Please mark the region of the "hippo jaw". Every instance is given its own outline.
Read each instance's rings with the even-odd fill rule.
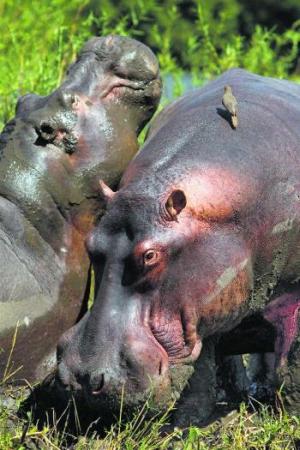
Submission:
[[[168,320],[165,316],[161,316],[159,309],[157,311],[154,305],[151,312],[149,321],[151,331],[154,337],[166,353],[170,365],[193,363],[199,356],[201,351],[202,345],[201,341],[197,332],[195,321],[181,310],[178,315],[173,317]]]
[[[105,356],[99,362],[89,355],[89,362],[81,356],[78,344],[81,338],[82,329],[78,329],[78,324],[66,333],[61,340],[58,349],[58,369],[56,377],[58,389],[66,396],[73,395],[81,403],[85,403],[90,409],[105,417],[118,416],[122,404],[124,416],[130,417],[136,408],[141,408],[147,403],[150,413],[165,410],[180,397],[194,371],[194,364],[201,351],[202,344],[199,338],[192,351],[187,351],[187,345],[182,355],[172,355],[172,348],[165,343],[166,349],[153,333],[152,327],[144,322],[138,330],[138,336],[133,333],[126,335],[119,351],[119,356],[116,362],[111,351],[108,360]],[[82,323],[89,320],[90,312],[82,319]],[[147,347],[143,353],[143,347]],[[112,361],[108,361],[111,356]],[[82,371],[77,368],[82,367]]]
[[[198,334],[193,336],[194,346],[184,335],[182,324],[171,322],[171,327],[167,330],[147,314],[149,322],[144,317],[136,330],[131,333],[122,332],[123,342],[115,352],[120,354],[115,358],[113,348],[100,357],[89,353],[88,358],[82,356],[87,350],[80,347],[84,341],[93,340],[88,332],[83,331],[93,311],[91,311],[72,329],[65,333],[60,342],[58,350],[58,369],[56,377],[59,389],[63,389],[64,394],[72,393],[80,401],[86,403],[91,410],[108,417],[118,416],[121,406],[125,417],[130,417],[136,408],[141,408],[147,403],[150,408],[149,412],[165,411],[172,404],[180,398],[195,370],[195,363],[201,354],[202,340]],[[196,329],[196,324],[189,323],[191,328]],[[123,317],[118,317],[118,327],[120,321],[124,321]],[[107,335],[111,334],[108,327]],[[125,319],[125,325],[130,326]]]

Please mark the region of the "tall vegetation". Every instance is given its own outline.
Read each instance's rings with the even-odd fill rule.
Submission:
[[[157,54],[163,74],[170,80],[169,97],[177,96],[185,90],[184,73],[192,76],[190,84],[198,85],[232,67],[242,67],[261,74],[279,77],[289,77],[296,64],[300,39],[300,21],[294,23],[292,27],[280,33],[273,28],[268,30],[257,24],[248,37],[238,34],[241,3],[236,0],[166,0],[162,2],[158,0],[103,0],[99,2],[92,0],[53,0],[49,2],[42,2],[38,0],[3,0],[0,4],[0,30],[1,34],[0,47],[0,128],[14,113],[14,107],[18,97],[28,92],[35,92],[43,95],[48,93],[60,83],[66,68],[74,58],[80,47],[90,36],[114,33],[135,37],[149,45]]]

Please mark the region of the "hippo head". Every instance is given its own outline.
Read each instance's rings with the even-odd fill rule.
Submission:
[[[69,68],[66,79],[61,86],[50,95],[45,97],[29,94],[19,100],[16,112],[16,118],[8,124],[2,136],[0,144],[2,151],[1,170],[4,174],[0,187],[5,197],[25,207],[29,211],[30,221],[39,229],[42,236],[49,242],[59,221],[59,216],[68,221],[74,221],[79,229],[92,219],[96,204],[99,210],[98,180],[100,175],[110,185],[117,183],[125,167],[137,150],[137,135],[153,114],[159,101],[161,89],[161,83],[157,61],[151,50],[141,43],[129,38],[116,36],[109,36],[104,38],[92,38],[83,48],[76,62]],[[49,220],[49,210],[58,217]]]
[[[78,324],[62,336],[58,350],[58,377],[63,384],[84,393],[90,403],[101,411],[106,407],[117,409],[122,397],[127,406],[139,404],[152,394],[155,406],[166,405],[168,399],[178,398],[193,371],[194,364],[201,352],[203,338],[214,333],[224,319],[224,329],[238,317],[251,289],[252,277],[249,248],[236,224],[238,218],[227,197],[223,195],[225,173],[207,173],[193,184],[189,176],[183,181],[164,189],[165,178],[161,183],[152,177],[146,178],[141,171],[142,183],[139,179],[125,185],[115,194],[102,184],[102,188],[108,200],[107,212],[99,226],[92,233],[86,243],[95,270],[96,292],[94,305]],[[197,215],[195,189],[202,189],[203,209]],[[228,188],[234,190],[234,180],[227,175]],[[239,191],[232,201],[239,204]]]

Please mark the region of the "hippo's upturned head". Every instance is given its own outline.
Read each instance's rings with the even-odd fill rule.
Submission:
[[[248,246],[236,222],[240,200],[239,191],[235,194],[235,180],[230,174],[215,172],[203,171],[193,183],[189,176],[164,190],[157,179],[143,179],[143,188],[140,181],[130,183],[115,194],[103,187],[105,194],[109,199],[108,210],[101,223],[88,238],[87,245],[96,275],[96,295],[93,307],[77,325],[64,335],[59,345],[58,356],[59,366],[58,375],[61,382],[85,393],[89,401],[97,407],[118,405],[124,387],[125,405],[139,404],[151,392],[157,405],[167,404],[166,400],[179,395],[193,371],[193,366],[201,351],[203,338],[214,333],[217,329],[215,323],[233,322],[250,292],[252,280],[251,260]],[[197,193],[202,200],[201,214],[197,212]],[[224,194],[225,184],[232,194],[230,198]]]
[[[137,150],[137,135],[154,112],[159,101],[161,90],[161,83],[157,61],[150,49],[141,43],[129,38],[116,36],[109,36],[104,38],[93,38],[84,46],[77,60],[69,69],[66,79],[58,89],[48,96],[44,97],[30,94],[23,97],[18,101],[16,118],[4,131],[0,144],[3,149],[0,169],[4,174],[0,183],[0,188],[8,198],[14,200],[19,199],[19,203],[29,205],[31,222],[35,223],[34,215],[37,214],[39,223],[42,207],[49,216],[49,208],[59,209],[63,217],[72,217],[79,211],[81,215],[91,214],[92,199],[98,199],[98,182],[99,176],[111,185],[117,183],[124,169]]]

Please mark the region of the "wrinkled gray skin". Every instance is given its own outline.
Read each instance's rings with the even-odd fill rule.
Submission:
[[[0,297],[0,346],[5,352],[1,353],[0,376],[4,371],[15,328],[18,323],[18,336],[13,355],[14,369],[22,368],[15,377],[33,380],[43,375],[43,364],[50,363],[47,359],[61,334],[75,322],[80,313],[84,296],[89,296],[87,287],[89,263],[84,243],[87,234],[102,215],[103,200],[99,192],[99,179],[103,178],[111,186],[116,185],[124,169],[138,148],[137,135],[155,111],[160,98],[161,84],[157,60],[149,48],[132,39],[115,36],[103,38],[94,38],[87,42],[81,51],[76,62],[69,68],[66,79],[57,90],[45,97],[30,94],[23,97],[18,101],[15,118],[6,125],[0,137],[0,262],[1,266]]]
[[[285,382],[286,399],[291,411],[300,413],[300,337],[298,325],[300,302],[299,272],[300,268],[300,86],[286,81],[261,77],[242,70],[231,70],[201,89],[190,93],[170,105],[157,117],[144,147],[129,165],[123,177],[118,191],[114,194],[107,189],[107,213],[88,239],[87,244],[96,275],[96,295],[93,307],[77,324],[62,337],[58,350],[58,380],[62,385],[83,395],[99,413],[118,411],[121,401],[128,407],[142,403],[152,390],[154,403],[160,408],[172,397],[181,397],[178,404],[179,424],[181,411],[189,413],[193,422],[202,421],[215,407],[215,348],[219,338],[247,319],[255,325],[266,322],[274,332],[271,344],[275,352],[275,368],[279,384]],[[229,115],[221,106],[224,87],[231,85],[238,102],[239,127],[232,129]],[[249,351],[260,352],[271,351],[257,335],[248,339]],[[239,339],[234,343],[240,353],[246,352],[242,329]]]

